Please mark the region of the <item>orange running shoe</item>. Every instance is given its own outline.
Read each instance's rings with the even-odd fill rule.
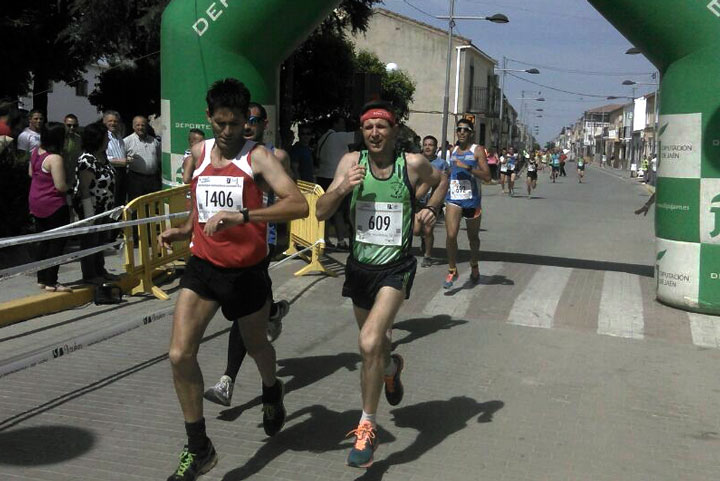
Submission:
[[[443,284],[443,288],[448,289],[452,287],[454,283],[454,281],[458,279],[459,275],[457,269],[456,269],[449,271],[447,275]]]
[[[362,421],[355,430],[348,432],[347,437],[354,435],[356,439],[355,443],[348,456],[347,461],[347,465],[353,467],[365,468],[370,467],[373,463],[373,457],[374,453],[377,448],[377,441],[376,439],[377,431],[370,421]]]
[[[397,369],[394,375],[388,376],[384,376],[385,392],[386,399],[390,405],[394,406],[400,403],[404,394],[404,388],[400,378],[402,371],[404,368],[404,359],[398,354],[393,354],[391,356],[395,363]]]

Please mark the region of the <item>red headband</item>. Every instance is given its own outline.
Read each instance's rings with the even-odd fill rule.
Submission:
[[[366,112],[361,116],[360,120],[362,125],[366,120],[373,119],[384,119],[388,121],[391,125],[395,125],[395,118],[394,114],[385,109],[379,108],[377,109],[371,109]]]

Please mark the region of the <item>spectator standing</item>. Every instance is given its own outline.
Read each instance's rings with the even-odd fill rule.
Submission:
[[[83,153],[78,160],[74,193],[78,214],[84,219],[111,210],[115,205],[114,199],[116,170],[110,163],[107,157],[108,144],[110,140],[107,127],[101,123],[94,123],[85,127],[82,136]],[[117,277],[105,271],[104,256],[102,251],[82,258],[81,263],[83,281],[95,284],[102,284],[106,279],[113,280]],[[100,244],[101,233],[97,232],[85,235],[81,239],[81,248],[86,249]],[[107,217],[95,221],[95,225],[108,222]]]
[[[67,186],[73,186],[75,183],[75,173],[78,159],[82,151],[82,141],[79,133],[79,122],[76,115],[71,113],[66,115],[64,119],[65,133],[65,139],[62,157],[65,169],[66,179]]]
[[[10,113],[10,105],[6,103],[0,103],[0,137],[12,137],[12,130],[8,122]]]
[[[497,174],[498,176],[498,166],[499,160],[495,149],[491,148],[487,157],[487,163],[490,169],[491,175],[491,180],[498,180]]]
[[[309,125],[303,124],[298,128],[299,136],[299,140],[293,146],[290,151],[291,166],[295,178],[301,180],[308,182],[315,182],[313,170],[314,163],[313,154],[310,144],[312,139],[313,133]]]
[[[191,128],[188,134],[188,149],[185,151],[182,163],[182,180],[184,184],[189,184],[192,180],[193,174],[196,166],[191,151],[192,146],[199,142],[203,142],[205,139],[205,135],[203,131],[196,128]]]
[[[114,201],[116,205],[123,205],[127,203],[128,176],[127,171],[128,162],[126,148],[122,137],[121,118],[119,113],[115,111],[110,110],[103,112],[103,123],[107,130],[108,141],[106,155],[107,159],[115,170],[115,182]],[[87,148],[83,147],[84,152],[87,152]]]
[[[317,153],[319,161],[319,165],[316,175],[318,184],[326,191],[332,182],[340,159],[349,151],[349,146],[355,142],[355,134],[351,132],[345,132],[345,119],[337,115],[333,121],[332,127],[319,139]],[[345,197],[341,205],[330,219],[330,223],[334,226],[338,243],[336,248],[346,250],[350,248],[346,240],[346,221],[349,217],[349,197]],[[326,239],[327,247],[335,247]]]
[[[28,157],[33,149],[39,146],[41,129],[45,123],[45,116],[40,110],[34,109],[29,112],[29,126],[23,130],[18,137],[17,146],[18,154]]]
[[[40,144],[31,151],[28,172],[31,178],[29,197],[29,203],[30,213],[34,216],[38,232],[42,232],[68,224],[70,219],[69,210],[65,194],[68,188],[65,178],[65,170],[63,164],[62,152],[65,141],[65,127],[59,123],[53,123],[41,127]],[[58,283],[59,264],[37,271],[37,281],[40,288],[50,291],[69,292],[71,289]],[[39,243],[36,260],[43,260],[61,255],[66,242],[66,238],[58,238]]]
[[[133,159],[129,162],[127,190],[129,200],[157,191],[161,189],[161,160],[162,156],[160,143],[155,137],[148,134],[148,119],[143,116],[135,116],[132,121],[133,133],[123,139],[128,159]]]

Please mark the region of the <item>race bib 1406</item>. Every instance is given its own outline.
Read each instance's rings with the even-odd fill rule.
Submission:
[[[198,180],[196,191],[196,200],[198,215],[198,222],[205,223],[214,215],[221,211],[240,211],[243,207],[243,178],[231,176],[200,176]]]
[[[397,246],[402,246],[402,233],[403,203],[383,203],[377,202],[357,201],[355,208],[356,241],[378,245]]]

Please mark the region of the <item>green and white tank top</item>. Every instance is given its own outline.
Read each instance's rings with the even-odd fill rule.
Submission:
[[[367,151],[361,151],[359,165],[366,168],[364,180],[353,189],[351,201],[351,219],[353,223],[353,236],[352,256],[361,263],[380,265],[391,263],[409,254],[412,243],[412,230],[414,190],[409,181],[404,153],[400,153],[395,161],[391,176],[385,180],[376,178],[372,172]]]

